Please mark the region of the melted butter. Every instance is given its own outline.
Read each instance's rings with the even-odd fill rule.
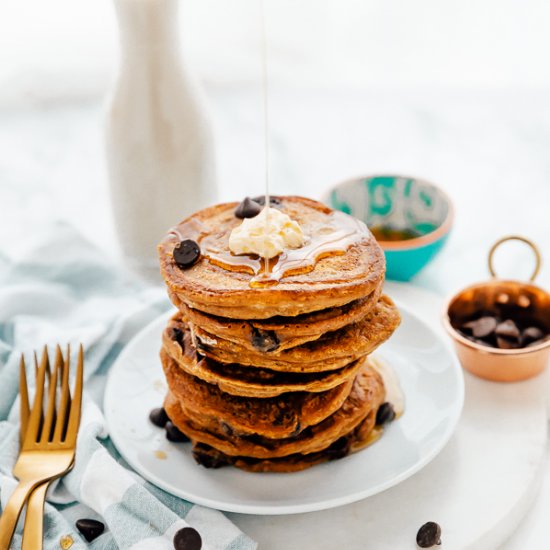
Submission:
[[[404,395],[399,382],[399,379],[394,369],[384,361],[383,361],[377,357],[370,357],[368,359],[370,366],[379,373],[383,380],[386,392],[385,401],[391,403],[396,414],[396,418],[399,418],[404,413]]]
[[[325,222],[307,225],[307,240],[302,247],[285,251],[278,256],[267,261],[257,255],[234,255],[229,250],[227,244],[231,229],[219,232],[210,232],[202,222],[194,219],[170,231],[180,239],[193,239],[200,245],[202,254],[213,264],[228,270],[252,274],[251,286],[256,287],[277,283],[283,277],[312,271],[319,260],[325,257],[344,254],[350,246],[358,242],[370,233],[364,223],[341,212],[335,211],[329,215]]]

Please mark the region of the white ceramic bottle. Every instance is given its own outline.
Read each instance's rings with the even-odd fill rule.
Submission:
[[[212,130],[200,89],[182,59],[178,29],[178,0],[114,0],[119,24],[121,50],[120,69],[107,109],[106,138],[107,162],[115,225],[125,262],[148,279],[159,280],[156,246],[166,230],[194,211],[214,202],[216,198],[214,152]]]

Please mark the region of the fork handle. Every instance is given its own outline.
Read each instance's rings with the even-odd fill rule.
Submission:
[[[51,482],[47,481],[36,488],[31,494],[28,501],[21,550],[43,550],[43,534],[44,506],[46,493]]]
[[[9,546],[12,538],[22,509],[29,495],[38,482],[36,481],[21,481],[16,488],[8,501],[0,519],[0,550],[9,550]]]

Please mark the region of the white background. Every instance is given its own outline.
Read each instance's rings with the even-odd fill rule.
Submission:
[[[454,200],[457,214],[454,231],[446,250],[416,279],[416,284],[448,294],[475,280],[487,278],[486,253],[492,241],[506,233],[521,233],[536,239],[547,261],[550,257],[550,61],[550,2],[545,0],[266,0],[269,38],[272,175],[274,193],[296,192],[318,197],[327,186],[353,175],[386,172],[423,176],[444,188]],[[18,255],[46,223],[67,219],[112,255],[116,240],[111,227],[103,153],[102,120],[105,97],[116,74],[118,51],[114,11],[109,0],[3,0],[0,6],[0,254]],[[261,192],[263,184],[258,0],[181,0],[182,50],[202,81],[212,110],[217,141],[219,199],[236,199]],[[539,530],[550,501],[549,482],[525,532],[506,548],[523,549],[529,536],[529,549],[547,548],[548,534]],[[498,257],[501,271],[520,278],[528,276],[531,266],[527,252],[513,245]],[[538,281],[550,288],[549,270],[545,269]]]

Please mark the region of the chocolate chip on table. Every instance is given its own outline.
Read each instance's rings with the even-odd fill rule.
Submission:
[[[173,250],[173,258],[177,265],[182,269],[191,267],[197,262],[200,256],[200,247],[196,242],[190,239],[187,239],[180,242]]]
[[[102,522],[92,519],[83,518],[77,520],[75,524],[78,530],[87,541],[87,542],[91,542],[103,533],[105,526]]]
[[[186,442],[190,439],[182,432],[170,421],[168,421],[165,426],[166,433],[166,437],[169,441],[174,442]]]
[[[156,408],[151,410],[149,417],[150,421],[156,426],[160,428],[164,428],[169,420],[168,416],[164,408],[160,407],[161,408]]]
[[[437,523],[433,522],[428,522],[422,525],[418,531],[416,538],[417,545],[421,548],[430,548],[436,545],[441,545],[441,528]]]
[[[382,425],[395,419],[396,414],[392,404],[388,402],[384,402],[379,408],[377,412],[376,419],[376,425]]]
[[[202,540],[200,535],[197,530],[191,527],[186,527],[178,530],[175,534],[173,539],[173,543],[175,550],[200,550],[202,546]]]
[[[235,216],[240,219],[252,218],[258,215],[262,211],[262,206],[256,201],[247,197],[237,206],[234,212]]]
[[[262,330],[252,327],[252,344],[258,351],[265,352],[275,351],[279,348],[280,342],[277,336],[275,331],[269,330]]]
[[[519,341],[520,336],[520,332],[515,322],[509,319],[498,324],[494,333],[498,336],[509,339]]]
[[[478,319],[465,323],[462,327],[462,329],[466,329],[470,331],[475,338],[482,338],[486,337],[490,335],[494,332],[497,327],[497,318],[490,316],[485,316]]]
[[[545,334],[540,328],[531,326],[522,331],[521,337],[521,341],[523,346],[525,346],[536,342],[544,338]]]

